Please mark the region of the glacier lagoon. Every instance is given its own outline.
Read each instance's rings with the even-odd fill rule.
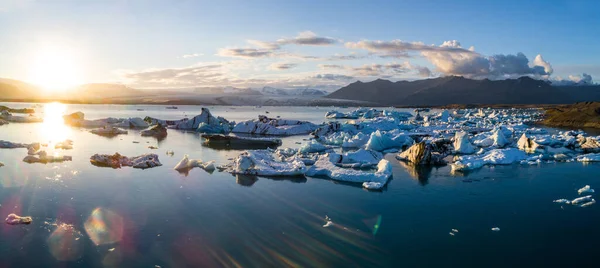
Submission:
[[[392,152],[384,156],[392,165],[392,177],[382,191],[366,191],[360,185],[310,177],[260,177],[207,171],[197,168],[184,175],[172,169],[185,156],[222,165],[239,155],[241,150],[205,147],[199,133],[169,129],[167,138],[160,140],[140,136],[140,130],[128,130],[127,134],[110,137],[97,136],[84,129],[66,126],[55,118],[44,123],[11,123],[0,127],[0,140],[28,143],[35,142],[52,144],[67,139],[73,140],[73,150],[48,149],[48,154],[72,155],[72,161],[44,164],[23,162],[27,149],[0,149],[0,216],[5,217],[11,213],[34,218],[30,225],[3,225],[0,243],[0,263],[10,266],[39,266],[132,267],[157,265],[162,267],[235,266],[400,266],[581,266],[590,264],[594,240],[600,237],[597,206],[580,207],[551,202],[561,198],[572,199],[580,196],[576,191],[586,185],[597,186],[598,164],[577,162],[524,165],[487,166],[465,173],[452,172],[452,165],[439,167],[413,166],[397,160]],[[80,111],[89,119],[151,116],[162,119],[177,119],[199,115],[201,106],[180,106],[176,109],[147,105],[63,105],[56,113],[65,114]],[[208,107],[212,114],[236,122],[252,119],[269,111],[268,116],[322,123],[332,107],[238,107],[216,106]],[[129,157],[151,152],[158,155],[162,166],[144,170],[100,168],[90,164],[90,156],[97,153],[112,154],[116,152]],[[282,137],[282,147],[300,148],[309,135]],[[3,103],[12,108],[27,108],[33,104]],[[334,108],[341,112],[351,112],[354,108]],[[399,112],[413,112],[412,109],[394,109]]]

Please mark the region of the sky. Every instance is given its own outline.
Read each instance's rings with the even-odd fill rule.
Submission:
[[[600,2],[576,0],[516,1],[361,1],[357,0],[251,1],[229,1],[77,0],[0,0],[0,77],[20,80],[43,86],[56,87],[85,83],[122,83],[138,88],[258,87],[303,88],[308,87],[332,90],[358,80],[368,81],[380,78],[395,80],[411,80],[451,75],[460,75],[472,78],[504,79],[526,75],[559,83],[591,83],[600,76]]]

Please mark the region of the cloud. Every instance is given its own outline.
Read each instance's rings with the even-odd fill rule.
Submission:
[[[331,61],[344,60],[354,60],[363,59],[367,57],[367,55],[360,55],[352,53],[348,55],[344,55],[336,54],[326,59]]]
[[[275,53],[271,50],[267,49],[245,48],[223,48],[218,51],[217,55],[227,57],[251,58],[258,58],[269,57],[273,55]]]
[[[191,58],[203,56],[205,54],[198,53],[195,53],[191,54],[186,54],[181,56],[181,58]]]
[[[342,65],[330,64],[319,64],[318,66],[322,69],[345,69],[346,67]]]
[[[569,75],[567,79],[563,79],[562,77],[556,77],[556,79],[552,80],[551,81],[553,85],[564,86],[579,86],[590,85],[594,85],[594,83],[591,75],[587,74],[588,73],[584,73],[581,75]]]
[[[352,76],[345,75],[339,74],[319,74],[312,77],[316,79],[329,80],[354,80],[356,79]]]
[[[365,76],[386,77],[390,77],[399,74],[408,73],[413,69],[409,62],[405,62],[400,64],[399,63],[377,64],[369,64],[358,67],[353,68],[353,72],[354,70],[358,76]]]
[[[280,39],[276,41],[279,44],[285,45],[288,44],[302,45],[323,46],[332,45],[338,42],[336,39],[328,37],[322,37],[310,31],[305,31],[300,33],[299,33],[297,37],[288,39]]]
[[[287,57],[305,59],[318,59],[318,57],[297,55],[281,51],[283,45],[305,45],[320,46],[331,45],[337,43],[337,40],[329,37],[324,37],[318,36],[314,33],[309,31],[299,33],[297,37],[294,38],[282,39],[272,42],[268,41],[252,40],[247,40],[247,42],[254,47],[236,48],[223,48],[219,49],[216,55],[226,57],[234,57],[250,59],[251,58],[280,57]]]
[[[545,72],[549,74],[552,74],[554,70],[550,63],[544,60],[541,54],[538,54],[534,59],[533,64],[534,66],[538,66],[543,67]]]
[[[135,72],[136,71],[123,71],[119,72],[121,78],[125,80],[126,83],[133,84],[142,87],[171,87],[192,86],[205,83],[208,81],[216,81],[223,80],[225,77],[221,69],[224,66],[221,64],[209,64],[207,65],[195,66],[183,68],[178,68],[158,69]]]
[[[274,70],[286,70],[294,68],[299,65],[295,63],[274,63],[269,66],[269,69]]]
[[[432,77],[433,75],[433,74],[429,68],[425,67],[418,66],[416,67],[417,73],[420,77],[426,77],[424,78]]]
[[[475,53],[472,51],[460,47],[460,43],[455,40],[444,42],[441,46],[427,45],[421,42],[406,42],[401,40],[383,41],[378,40],[376,41],[363,40],[358,42],[346,42],[345,47],[352,49],[364,49],[374,53],[382,55],[386,57],[407,57],[409,52],[435,52],[458,53]]]

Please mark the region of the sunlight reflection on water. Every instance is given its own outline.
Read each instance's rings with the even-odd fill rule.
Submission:
[[[44,121],[40,129],[42,137],[49,141],[56,142],[62,141],[68,138],[71,134],[71,129],[64,124],[63,116],[68,107],[64,104],[54,102],[52,103],[48,103],[44,105],[44,113],[43,117]]]

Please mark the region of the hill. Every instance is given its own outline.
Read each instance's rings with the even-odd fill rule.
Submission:
[[[549,108],[546,111],[545,118],[542,123],[549,126],[556,127],[585,128],[585,127],[596,128],[600,128],[600,102],[581,102],[569,105],[565,105]]]

